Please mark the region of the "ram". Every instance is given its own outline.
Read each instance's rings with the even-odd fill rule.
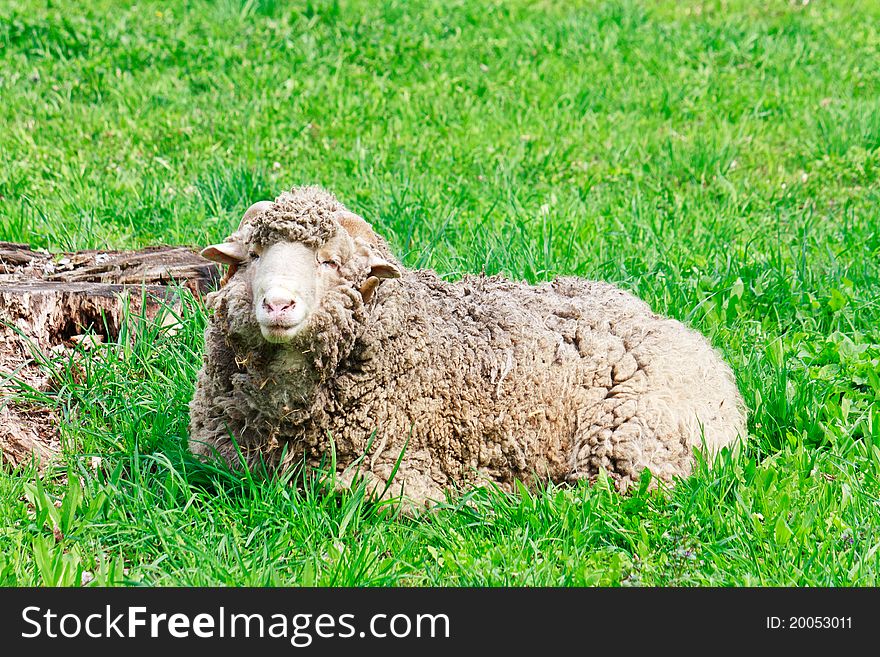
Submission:
[[[233,466],[277,468],[335,463],[342,484],[361,476],[384,497],[402,496],[418,506],[444,499],[447,491],[493,482],[508,491],[517,479],[528,484],[594,479],[603,469],[623,491],[648,467],[654,476],[670,482],[693,471],[695,449],[733,448],[745,437],[746,413],[731,370],[704,337],[679,322],[654,314],[644,302],[610,284],[569,277],[534,285],[475,274],[450,283],[430,270],[406,270],[365,220],[346,209],[333,195],[317,187],[301,187],[251,207],[234,233],[223,242],[204,248],[203,256],[230,266],[222,286],[206,298],[212,312],[205,333],[206,350],[191,406],[191,451],[200,456],[220,455]]]

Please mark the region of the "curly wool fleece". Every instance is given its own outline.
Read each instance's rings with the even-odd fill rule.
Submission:
[[[302,188],[293,192],[283,193],[268,210],[258,215],[248,223],[251,229],[249,238],[251,242],[265,246],[282,241],[302,243],[315,250],[336,234],[340,226],[331,218],[335,213],[345,210],[344,206],[332,195],[320,188],[312,186]]]
[[[206,355],[191,406],[191,450],[202,455],[218,453],[234,465],[240,461],[236,443],[249,466],[328,465],[334,452],[339,481],[346,485],[359,475],[386,498],[402,495],[418,505],[444,499],[447,490],[492,482],[511,491],[516,480],[561,482],[596,477],[602,468],[624,490],[647,468],[666,482],[692,472],[694,449],[703,445],[712,453],[745,437],[745,410],[730,369],[702,336],[678,322],[655,315],[644,302],[609,284],[568,277],[534,286],[497,277],[468,276],[452,284],[431,271],[402,269],[402,278],[384,281],[366,305],[357,290],[367,273],[342,266],[347,278],[323,296],[304,337],[288,345],[270,344],[261,339],[251,306],[250,290],[241,271],[208,299],[215,311],[206,330]],[[331,194],[306,187],[284,195],[252,225],[252,240],[296,239],[316,248],[342,228],[331,217],[341,206]],[[388,253],[383,239],[376,238],[376,249]]]

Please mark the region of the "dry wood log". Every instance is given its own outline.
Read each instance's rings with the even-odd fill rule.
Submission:
[[[160,303],[173,303],[173,293],[168,287],[156,285],[123,285],[104,283],[85,283],[81,282],[63,283],[39,280],[27,280],[13,283],[0,282],[0,315],[5,325],[0,331],[0,336],[22,333],[44,348],[66,343],[78,336],[90,332],[113,340],[118,334],[122,315],[126,304],[133,313],[140,313],[145,301],[148,307],[148,315],[158,309]]]
[[[117,338],[126,306],[134,313],[153,316],[163,304],[174,305],[176,285],[185,286],[198,296],[211,289],[219,279],[218,268],[187,247],[151,247],[135,251],[105,251],[93,250],[55,255],[30,249],[27,245],[0,242],[0,461],[15,465],[35,456],[43,465],[58,451],[59,439],[57,422],[50,410],[21,402],[13,378],[35,389],[46,389],[50,378],[33,359],[35,349],[46,354],[53,350],[69,348],[82,341],[84,334],[93,334],[96,341],[111,340]]]
[[[217,267],[186,247],[151,247],[136,251],[103,251],[93,250],[55,255],[31,249],[25,245],[0,242],[0,323],[6,324],[6,331],[0,328],[0,335],[9,333],[10,323],[43,346],[57,345],[89,329],[111,339],[116,336],[122,311],[126,301],[139,311],[143,299],[151,308],[173,297],[173,284],[183,285],[200,295],[215,285],[219,275]]]
[[[39,464],[46,465],[59,451],[59,434],[56,416],[48,409],[31,407],[11,401],[0,396],[0,465],[7,464],[15,466],[35,458]]]
[[[204,293],[219,279],[216,265],[202,258],[194,251],[186,247],[156,246],[134,251],[109,251],[91,250],[55,255],[30,249],[27,245],[0,242],[0,284],[9,278],[22,280],[31,279],[65,282],[86,282],[124,284],[145,284],[167,285],[176,281],[187,286],[194,292]]]

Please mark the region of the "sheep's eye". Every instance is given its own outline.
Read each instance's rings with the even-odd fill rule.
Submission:
[[[336,270],[340,267],[339,262],[334,259],[329,259],[327,260],[321,260],[320,263],[323,267],[325,267]]]
[[[249,257],[251,260],[255,260],[259,259],[260,255],[257,251],[253,249],[249,251]]]

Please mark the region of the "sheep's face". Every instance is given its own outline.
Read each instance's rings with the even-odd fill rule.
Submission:
[[[365,302],[369,300],[380,279],[398,277],[400,272],[394,265],[376,254],[374,247],[375,236],[364,220],[346,211],[339,218],[339,229],[327,240],[316,246],[302,242],[282,241],[266,244],[249,242],[243,238],[241,228],[223,243],[210,246],[201,252],[205,258],[231,266],[226,279],[242,283],[249,292],[252,315],[263,338],[272,344],[285,344],[309,333],[313,317],[321,308],[333,303],[331,291],[344,287],[355,288]],[[253,205],[245,215],[242,224],[272,205],[269,201]]]
[[[305,245],[294,243],[276,243],[264,249],[254,248],[250,257],[252,261],[250,269],[254,314],[262,335],[268,342],[281,343],[291,340],[304,326],[315,304],[317,272],[313,253]]]
[[[252,246],[249,256],[248,274],[252,293],[254,315],[263,337],[270,343],[288,343],[307,327],[309,318],[328,290],[340,285],[343,281],[340,272],[341,263],[348,263],[352,257],[350,240],[340,235],[318,249],[312,249],[301,243],[279,242],[266,247]]]

